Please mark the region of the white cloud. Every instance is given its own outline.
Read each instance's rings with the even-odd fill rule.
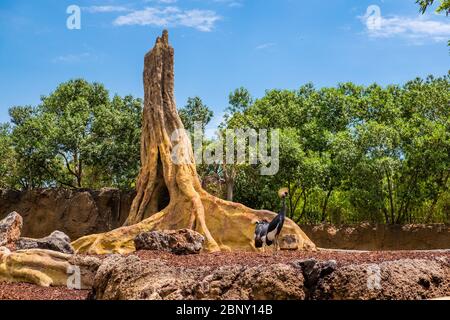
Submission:
[[[243,5],[242,0],[214,0],[214,2],[221,3],[225,4],[230,7],[242,7]]]
[[[124,12],[131,11],[129,8],[121,6],[91,6],[89,7],[84,7],[83,10],[85,10],[90,13],[103,13],[120,12]]]
[[[254,49],[258,50],[262,50],[270,48],[276,46],[276,44],[274,43],[265,43],[260,45],[259,45]]]
[[[120,16],[114,21],[114,25],[120,26],[129,25],[151,25],[161,27],[174,27],[178,26],[191,27],[204,32],[212,31],[216,22],[222,18],[212,10],[201,10],[197,9],[187,10],[183,10],[177,7],[170,6],[172,7],[160,8],[149,7],[142,10],[133,11],[126,15]]]
[[[366,14],[364,17],[360,17],[366,28],[366,30],[369,36],[375,38],[384,38],[401,37],[413,40],[425,40],[430,39],[434,41],[447,41],[450,36],[450,23],[431,19],[426,16],[412,17],[393,16],[389,17],[377,16]]]

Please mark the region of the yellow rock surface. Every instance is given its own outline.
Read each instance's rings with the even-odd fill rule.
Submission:
[[[46,287],[51,286],[67,286],[68,271],[70,267],[69,259],[71,255],[64,254],[52,251],[35,249],[37,250],[30,250],[18,251],[10,253],[5,251],[0,252],[0,281],[9,282],[24,282]]]
[[[212,236],[216,241],[222,251],[230,251],[234,250],[253,251],[257,250],[254,246],[254,238],[255,222],[262,219],[272,220],[275,216],[273,212],[253,210],[239,204],[226,202],[222,200],[211,197],[204,201],[206,216],[206,223]],[[171,211],[165,212],[163,211],[135,225],[119,228],[106,233],[83,237],[73,242],[72,245],[77,253],[102,254],[118,253],[124,254],[135,252],[134,239],[139,233],[157,230],[172,230],[185,228],[189,228],[188,214],[181,215]],[[291,234],[295,235],[299,242],[298,247],[299,250],[315,250],[315,245],[298,226],[292,221],[287,218],[281,235]],[[208,247],[208,242],[205,251],[218,251],[214,248]],[[198,228],[196,231],[202,233]]]

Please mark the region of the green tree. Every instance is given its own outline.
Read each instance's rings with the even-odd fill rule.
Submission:
[[[186,130],[193,131],[196,124],[200,124],[203,134],[206,127],[209,122],[210,122],[214,115],[213,111],[205,105],[200,97],[196,97],[192,98],[188,98],[186,106],[178,111],[181,119],[184,125]]]
[[[252,128],[248,125],[244,115],[247,110],[253,103],[253,99],[249,91],[245,87],[240,87],[229,94],[229,104],[227,108],[223,123],[221,125],[221,135],[223,142],[227,139],[234,141],[234,145],[231,151],[228,144],[224,143],[224,152],[221,167],[222,176],[226,186],[226,199],[229,201],[234,201],[235,186],[237,177],[239,171],[243,171],[246,167],[246,163],[238,163],[236,155],[237,149],[235,147],[239,143],[248,143],[245,141],[238,141],[236,133],[231,131],[241,129],[243,133]],[[230,162],[228,155],[233,152],[234,161]],[[246,153],[250,152],[250,146],[246,146]]]
[[[206,181],[209,176],[218,176],[218,168],[217,164],[208,164],[204,162],[203,155],[205,151],[212,146],[212,141],[205,136],[206,127],[210,122],[214,115],[213,111],[206,105],[205,105],[200,97],[196,97],[192,98],[189,98],[185,107],[178,110],[178,112],[186,130],[190,131],[193,150],[197,160],[197,172],[204,188],[208,188]],[[195,141],[201,141],[201,147],[194,144]]]
[[[9,188],[14,189],[18,186],[18,182],[16,179],[16,172],[17,168],[16,157],[12,142],[9,124],[0,124],[0,184],[0,188]]]
[[[17,106],[10,108],[9,113],[11,118],[12,128],[11,139],[16,156],[16,162],[17,168],[16,175],[22,189],[31,189],[41,187],[50,187],[54,186],[54,182],[60,178],[60,175],[56,176],[52,176],[52,171],[58,171],[54,168],[61,168],[62,163],[58,163],[51,155],[51,151],[49,147],[46,143],[46,135],[49,129],[47,122],[42,121],[37,115],[37,109],[30,106]],[[66,185],[64,181],[60,181],[59,185]]]
[[[99,188],[106,185],[123,189],[133,189],[135,186],[135,180],[139,172],[140,156],[140,143],[142,116],[142,100],[133,97],[129,95],[122,98],[116,95],[108,106],[102,106],[103,110],[99,112],[101,116],[96,119],[93,129],[96,143],[92,145],[90,153],[89,164],[90,173],[86,178],[90,180],[88,185],[94,187]]]
[[[234,91],[229,94],[229,105],[227,109],[227,112],[232,115],[238,112],[242,113],[246,111],[252,104],[253,103],[253,99],[250,93],[246,88],[242,87],[235,89]]]
[[[13,126],[12,135],[13,146],[18,160],[18,174],[23,188],[45,187],[58,185],[74,188],[112,186],[131,188],[131,177],[136,175],[139,156],[139,146],[141,107],[141,101],[130,96],[123,98],[115,97],[111,103],[108,92],[102,84],[92,83],[77,79],[62,84],[47,97],[42,97],[42,103],[36,107],[14,107],[9,110]]]
[[[256,167],[248,166],[237,172],[235,194],[237,200],[246,204],[273,210],[278,200],[272,196],[277,188],[289,185],[290,191],[289,216],[299,222],[347,222],[366,221],[396,223],[427,221],[448,221],[449,211],[449,166],[450,98],[449,75],[441,78],[414,79],[403,86],[357,86],[351,83],[340,84],[335,88],[323,88],[318,90],[309,84],[295,91],[281,90],[268,90],[265,96],[257,100],[243,113],[236,113],[228,121],[236,126],[249,126],[253,128],[281,128],[280,147],[280,172],[273,177],[260,177]]]

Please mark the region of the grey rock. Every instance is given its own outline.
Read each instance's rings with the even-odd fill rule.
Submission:
[[[23,224],[23,220],[21,216],[16,212],[11,212],[7,217],[0,221],[0,246],[3,246],[14,243],[20,237]]]
[[[280,237],[279,241],[280,249],[283,250],[298,250],[299,248],[299,241],[297,235],[293,234],[288,234]]]
[[[311,292],[314,291],[320,279],[321,279],[333,273],[337,268],[337,263],[335,260],[323,261],[318,262],[317,260],[313,259],[309,259],[305,260],[302,260],[295,263],[302,269],[303,275],[305,279],[305,285]]]
[[[68,254],[73,254],[74,250],[71,244],[70,238],[64,233],[59,231],[56,231],[48,236],[40,239],[23,238],[18,239],[15,244],[17,250],[38,249],[50,250]]]
[[[93,285],[96,274],[99,268],[102,263],[102,260],[96,257],[91,256],[77,255],[72,255],[68,261],[72,267],[73,272],[80,272],[81,283],[81,287],[77,289],[91,289]]]
[[[178,255],[197,254],[201,252],[205,238],[200,234],[192,230],[186,229],[180,229],[182,230],[162,231],[156,231],[141,233],[134,239],[136,250],[143,250],[164,251],[173,253]]]

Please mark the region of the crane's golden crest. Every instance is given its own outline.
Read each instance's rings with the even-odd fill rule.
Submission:
[[[288,188],[283,188],[279,190],[278,193],[279,197],[282,198],[287,196],[289,192]]]

